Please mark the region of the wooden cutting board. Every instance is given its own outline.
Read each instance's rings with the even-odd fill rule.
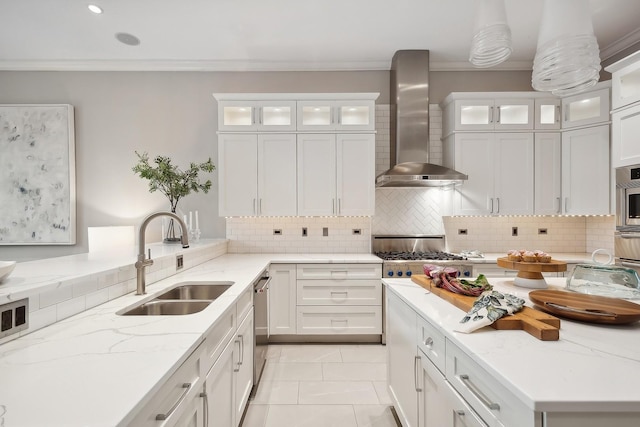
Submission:
[[[512,315],[505,316],[499,319],[490,326],[497,330],[522,330],[539,339],[545,341],[559,340],[560,319],[549,314],[524,306],[522,310]],[[425,275],[414,275],[411,276],[412,281],[452,304],[466,313],[470,310],[477,297],[456,294],[442,288],[438,288],[433,284],[432,280]]]
[[[582,294],[574,292],[551,290],[538,290],[530,292],[529,298],[541,309],[559,316],[592,323],[615,324],[620,324],[631,323],[640,320],[640,305],[622,299],[591,295]]]

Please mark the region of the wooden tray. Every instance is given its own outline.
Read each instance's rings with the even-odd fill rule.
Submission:
[[[559,340],[560,319],[548,314],[529,307],[523,307],[522,310],[512,315],[505,316],[499,319],[490,326],[497,330],[522,330],[539,339],[545,341]],[[415,274],[411,276],[412,281],[452,304],[466,313],[471,309],[476,297],[457,294],[451,292],[433,285],[432,280],[425,275],[417,275]]]
[[[540,309],[559,316],[592,323],[613,324],[622,324],[631,323],[640,320],[640,305],[622,299],[582,294],[573,292],[552,290],[537,290],[529,293],[529,297]]]

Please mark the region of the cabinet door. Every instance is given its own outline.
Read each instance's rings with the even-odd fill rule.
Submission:
[[[333,103],[330,101],[297,101],[297,131],[304,131],[334,130],[336,126],[336,115],[334,112]]]
[[[256,129],[262,131],[289,131],[296,130],[296,101],[261,101],[256,103]]]
[[[234,350],[239,347],[235,340],[230,340],[227,345],[209,372],[205,380],[206,408],[206,416],[208,423],[204,427],[230,427],[235,425],[235,378],[234,371],[235,365]]]
[[[495,116],[494,121],[496,130],[534,129],[534,103],[533,99],[496,99],[494,102],[494,108]]]
[[[253,336],[254,330],[254,326],[253,309],[251,309],[238,328],[236,341],[239,343],[236,348],[240,353],[234,358],[236,363],[235,370],[235,379],[236,383],[235,388],[235,427],[239,425],[253,385],[253,368],[254,340]]]
[[[562,179],[563,213],[579,215],[593,215],[610,214],[610,173],[609,150],[609,125],[603,125],[595,127],[564,132],[562,136]]]
[[[535,152],[534,193],[534,201],[535,205],[534,212],[537,215],[556,215],[561,214],[562,205],[561,192],[561,138],[560,133],[535,133]]]
[[[219,212],[219,216],[248,216],[257,214],[257,181],[257,135],[241,134],[219,134],[218,139]]]
[[[268,297],[269,311],[269,335],[290,334],[296,334],[296,305],[297,303],[296,290],[297,283],[296,278],[296,264],[271,264],[269,270],[269,274],[271,278]]]
[[[612,166],[617,167],[630,166],[640,164],[640,143],[637,136],[640,135],[640,104],[620,111],[612,113]]]
[[[458,100],[454,102],[455,106],[455,130],[494,130],[494,101],[489,98],[484,100]]]
[[[197,394],[188,404],[183,415],[181,417],[176,424],[173,425],[176,427],[206,427],[205,422],[205,410],[203,402],[204,398]]]
[[[535,119],[535,129],[542,130],[556,130],[560,129],[561,105],[561,100],[558,98],[535,99],[535,111],[534,115]]]
[[[496,159],[494,165],[494,206],[493,213],[500,215],[533,215],[533,196],[534,190],[533,186],[534,162],[534,142],[532,133],[496,133],[494,147]]]
[[[562,127],[567,128],[590,125],[609,121],[610,117],[610,92],[608,88],[605,88],[568,97],[562,99],[563,120]]]
[[[260,134],[258,138],[257,152],[258,162],[258,177],[257,181],[258,191],[258,197],[257,210],[259,215],[272,216],[295,216],[297,212],[296,189],[297,170],[296,163],[296,136],[292,134]]]
[[[629,59],[633,56],[636,56],[636,61],[624,67],[617,71],[613,72],[612,77],[612,108],[617,109],[631,104],[640,101],[640,63],[637,59],[640,56],[636,53],[627,58]]]
[[[372,216],[375,211],[375,134],[339,134],[337,138],[337,214],[347,216]]]
[[[350,100],[348,101],[336,101],[334,104],[334,111],[336,115],[335,121],[337,125],[335,129],[343,131],[352,131],[375,130],[375,104],[373,101],[361,100]]]
[[[307,216],[336,215],[336,136],[332,134],[299,134],[297,138],[297,161],[298,173],[297,178],[298,190],[298,215]]]
[[[455,188],[454,201],[454,215],[486,215],[494,213],[496,207],[493,198],[493,192],[495,163],[495,157],[493,149],[493,134],[485,133],[475,133],[471,134],[455,134],[455,169],[468,175],[468,180]]]
[[[390,292],[386,292],[386,344],[388,360],[388,388],[394,407],[403,427],[414,427],[418,425],[418,403],[417,394],[418,366],[417,347],[415,339],[416,315],[414,311],[401,300]]]
[[[252,101],[218,101],[218,130],[223,131],[252,131],[257,129],[256,118],[256,103]]]

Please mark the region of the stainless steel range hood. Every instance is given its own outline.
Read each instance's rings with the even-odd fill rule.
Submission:
[[[395,53],[392,60],[390,98],[391,96],[391,162],[392,168],[379,175],[376,179],[376,187],[424,187],[458,185],[468,178],[467,175],[442,166],[429,163],[429,50],[402,50]]]

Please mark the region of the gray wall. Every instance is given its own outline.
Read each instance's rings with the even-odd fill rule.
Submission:
[[[210,156],[217,166],[217,107],[211,93],[220,92],[380,92],[379,104],[389,104],[389,72],[383,71],[335,72],[17,72],[0,71],[0,104],[25,103],[68,103],[75,106],[77,195],[77,244],[73,246],[0,246],[0,259],[22,261],[80,253],[88,251],[87,226],[138,225],[146,214],[156,210],[168,208],[168,201],[159,193],[149,194],[146,183],[130,170],[136,162],[134,150],[170,156],[177,165],[185,166],[191,161],[203,161]],[[469,91],[530,90],[530,72],[431,72],[431,103],[439,103],[450,91]],[[218,217],[217,196],[217,172],[209,176],[215,185],[208,194],[193,194],[180,201],[179,208],[183,211],[198,210],[203,237],[225,237],[224,219]],[[159,221],[149,240],[160,240]]]

